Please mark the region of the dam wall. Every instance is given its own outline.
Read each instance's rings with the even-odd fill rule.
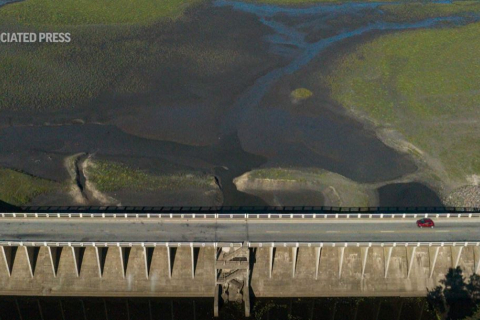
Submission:
[[[131,243],[19,243],[0,243],[0,295],[48,296],[98,296],[113,297],[117,296],[162,297],[213,297],[222,268],[234,270],[238,268],[247,270],[250,288],[256,297],[321,297],[344,296],[403,296],[408,297],[425,296],[428,289],[438,285],[450,268],[461,267],[465,277],[480,272],[480,243],[294,243],[177,243],[173,244]],[[223,259],[241,247],[249,256],[248,262]]]

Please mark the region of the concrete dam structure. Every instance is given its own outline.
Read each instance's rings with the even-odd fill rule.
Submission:
[[[390,244],[379,245],[357,244],[302,244],[298,246],[289,244],[274,246],[266,244],[254,247],[245,244],[230,247],[182,245],[149,247],[145,246],[114,246],[104,247],[99,244],[84,246],[61,246],[26,243],[20,246],[1,246],[0,281],[2,295],[91,296],[208,297],[218,297],[221,293],[216,294],[220,287],[228,285],[223,295],[224,300],[243,300],[248,305],[250,290],[258,297],[320,297],[343,296],[425,296],[428,288],[433,288],[443,279],[449,268],[461,267],[466,276],[480,272],[480,248],[478,243],[460,243],[444,245]],[[217,299],[214,307],[218,308]]]
[[[460,267],[466,277],[480,272],[480,216],[476,213],[453,214],[445,213],[429,216],[436,219],[436,228],[427,230],[415,227],[415,220],[429,214],[370,214],[322,215],[318,214],[248,215],[165,214],[149,214],[141,218],[137,214],[35,213],[2,213],[0,228],[0,295],[37,296],[169,297],[213,297],[215,315],[222,301],[244,302],[246,315],[250,315],[250,299],[252,295],[256,297],[384,297],[388,296],[425,297],[428,291],[441,283],[450,268]]]

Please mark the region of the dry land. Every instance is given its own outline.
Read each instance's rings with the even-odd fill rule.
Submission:
[[[480,95],[480,61],[476,53],[480,48],[479,34],[480,24],[476,23],[467,26],[430,30],[414,30],[377,37],[370,41],[358,45],[349,53],[336,60],[328,81],[333,99],[359,116],[373,121],[385,139],[404,140],[409,146],[408,150],[416,157],[426,161],[435,173],[447,186],[447,190],[466,184],[477,184],[477,178],[480,172],[479,117]]]
[[[403,190],[416,190],[422,182],[441,194],[449,204],[480,205],[476,186],[480,180],[480,112],[480,44],[479,1],[456,1],[449,3],[406,1],[399,3],[368,1],[253,0],[241,3],[183,0],[96,1],[92,0],[29,0],[0,7],[0,28],[8,32],[71,32],[71,44],[11,44],[0,47],[0,166],[16,170],[1,169],[0,200],[16,204],[78,201],[83,204],[196,205],[244,205],[253,204],[357,206],[398,203],[385,201]],[[457,20],[413,28],[411,23],[449,17]],[[322,6],[331,8],[326,15]]]

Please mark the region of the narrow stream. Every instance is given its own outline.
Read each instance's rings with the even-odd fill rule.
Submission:
[[[292,8],[269,5],[260,5],[251,3],[222,0],[216,0],[213,5],[219,7],[230,6],[238,10],[255,14],[261,22],[268,26],[274,31],[273,35],[268,36],[266,40],[270,43],[272,52],[279,54],[292,51],[293,45],[299,52],[291,62],[284,67],[275,69],[257,80],[248,90],[237,99],[229,115],[224,121],[222,129],[225,134],[230,134],[238,130],[238,123],[250,121],[256,114],[254,109],[273,85],[283,76],[297,72],[326,49],[337,42],[377,30],[399,30],[434,27],[444,22],[453,22],[457,24],[464,20],[460,17],[441,17],[428,19],[416,22],[402,23],[391,23],[379,21],[373,23],[366,21],[364,26],[353,29],[346,28],[336,35],[322,39],[316,42],[308,43],[305,39],[307,34],[298,30],[304,26],[305,22],[289,25],[274,18],[279,15],[290,17],[304,16],[307,20],[314,15],[317,22],[326,22],[341,15],[356,15],[367,9],[377,9],[379,18],[382,14],[379,7],[387,3],[348,3],[337,5],[320,5],[307,8]]]

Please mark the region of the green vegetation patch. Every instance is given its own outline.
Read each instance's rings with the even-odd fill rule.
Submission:
[[[297,88],[291,92],[291,96],[294,100],[298,101],[305,100],[311,97],[313,94],[311,91],[305,88]]]
[[[329,205],[344,206],[369,206],[373,199],[371,197],[372,193],[367,186],[355,182],[335,173],[315,168],[298,169],[292,168],[265,168],[254,170],[248,173],[247,178],[252,183],[263,180],[262,185],[268,190],[269,184],[279,182],[289,183],[298,185],[299,189],[304,188],[314,189],[322,192],[322,193],[329,203]],[[237,178],[235,183],[240,183]]]
[[[100,0],[29,0],[11,4],[4,7],[0,10],[0,21],[10,20],[27,25],[53,25],[57,26],[66,25],[74,25],[97,24],[148,23],[156,20],[165,18],[174,19],[182,15],[186,8],[191,5],[198,3],[203,0]]]
[[[0,168],[0,200],[13,205],[25,205],[27,204],[36,197],[42,194],[53,192],[59,189],[60,185],[58,183],[48,180],[35,177],[10,169]]]
[[[193,188],[199,188],[212,189],[216,188],[215,180],[213,176],[208,175],[195,172],[189,172],[175,173],[164,175],[153,175],[144,171],[136,169],[120,163],[100,160],[93,161],[89,160],[85,172],[88,181],[92,182],[99,191],[106,192],[118,191],[124,189],[128,189],[138,191],[152,191],[169,189],[170,190],[175,190]]]
[[[365,115],[380,125],[389,125],[401,133],[407,140],[440,161],[451,178],[460,178],[464,180],[466,176],[480,172],[480,118],[480,59],[478,55],[480,51],[480,24],[476,23],[461,27],[423,30],[405,31],[382,36],[358,46],[351,52],[337,59],[327,80],[333,99],[358,114]]]
[[[252,2],[264,3],[268,4],[289,5],[302,5],[306,4],[325,3],[347,3],[364,2],[362,3],[369,2],[391,2],[414,3],[423,3],[423,4],[436,1],[437,0],[246,0]]]
[[[172,26],[172,19],[180,17],[176,14],[203,0],[152,0],[130,1],[56,0],[29,0],[0,7],[0,29],[5,32],[71,32],[71,43],[12,43],[1,46],[0,55],[0,111],[30,111],[37,112],[78,109],[94,103],[101,96],[103,104],[111,103],[111,97],[130,99],[132,95],[147,97],[155,95],[165,98],[188,95],[185,79],[198,83],[203,83],[244,66],[257,65],[260,58],[252,54],[231,49],[232,40],[227,39],[213,43],[192,40]],[[206,37],[214,31],[212,25],[205,25],[205,32],[192,32],[196,35],[202,34]],[[169,33],[172,28],[178,32],[178,38]],[[169,74],[168,81],[161,75]],[[177,21],[181,29],[184,22]]]
[[[386,16],[386,20],[402,21],[403,20],[415,20],[439,17],[454,16],[452,15],[468,17],[480,13],[480,3],[477,1],[472,1],[468,0],[464,1],[460,0],[449,3],[417,2],[413,2],[383,5],[380,7]]]

